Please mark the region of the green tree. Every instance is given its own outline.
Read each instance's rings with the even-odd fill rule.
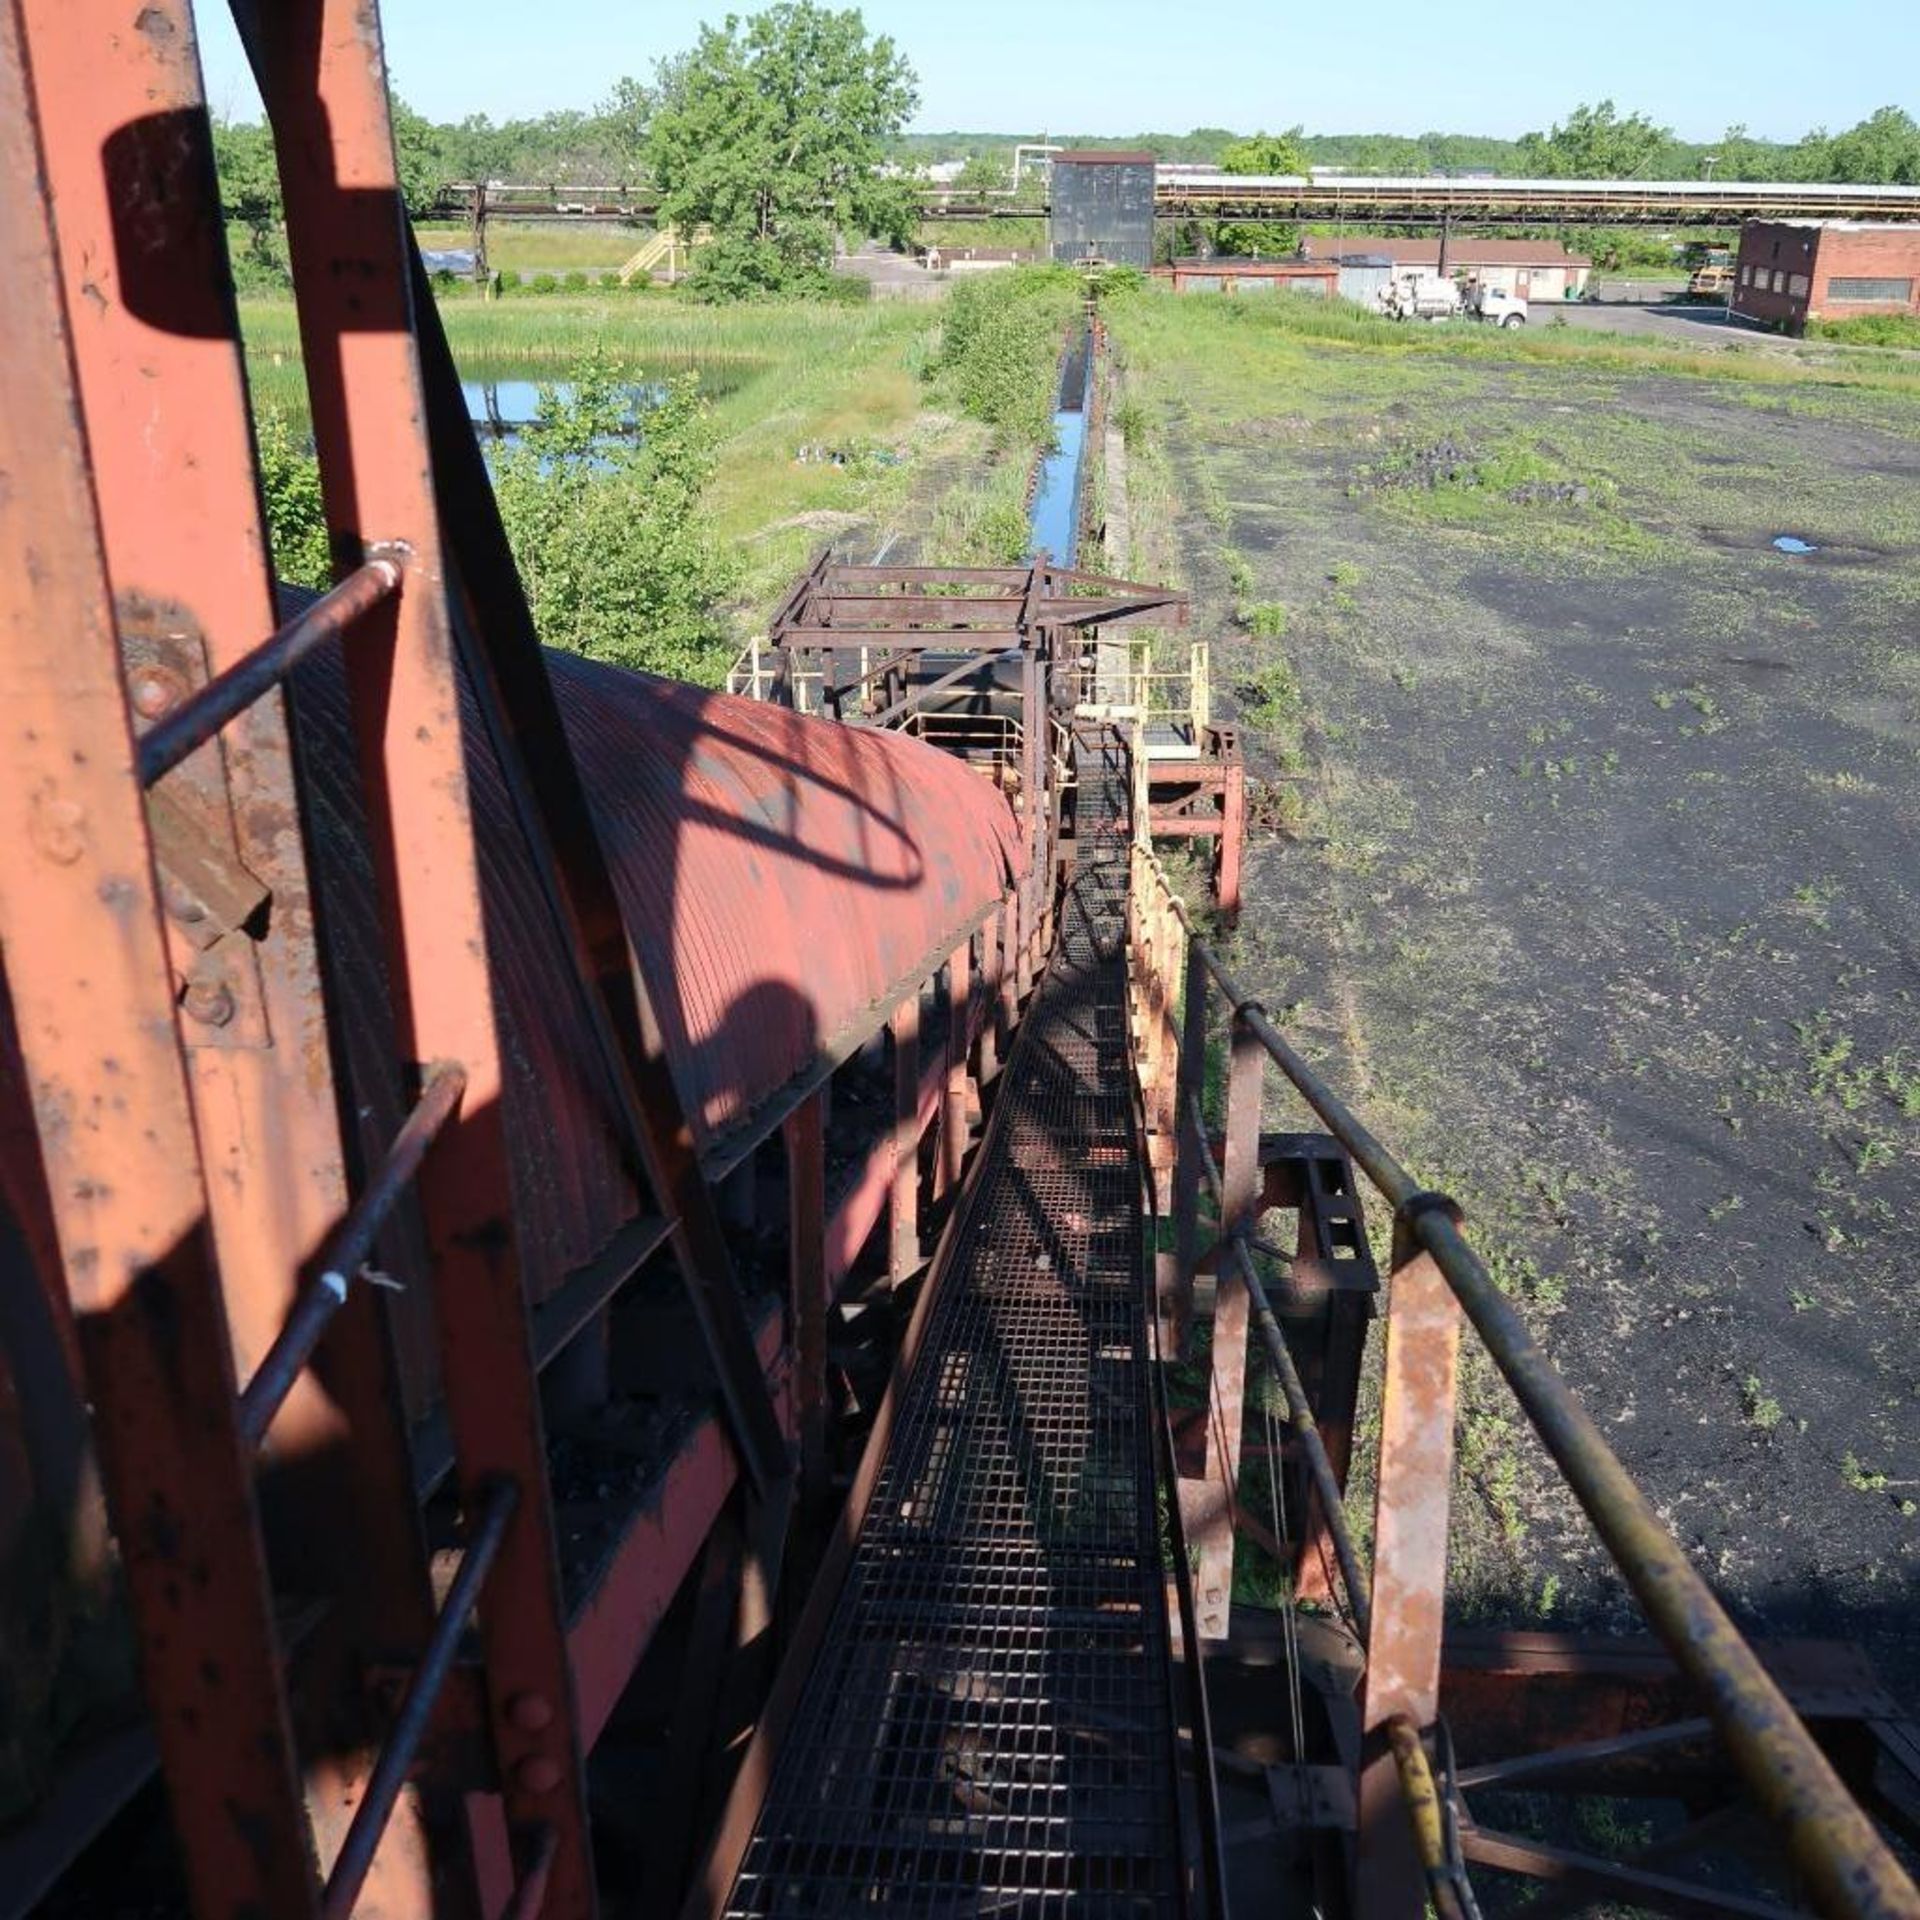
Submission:
[[[1520,165],[1529,172],[1548,177],[1599,179],[1646,177],[1658,170],[1655,163],[1676,144],[1671,129],[1659,126],[1643,114],[1620,115],[1613,100],[1576,106],[1563,125],[1557,122],[1548,133],[1527,132],[1518,143]]]
[[[225,219],[245,229],[245,247],[232,259],[236,282],[242,289],[283,286],[287,279],[287,263],[281,237],[283,206],[272,136],[265,125],[214,119],[211,130],[218,187]]]
[[[669,381],[653,404],[636,414],[633,385],[603,350],[595,349],[576,372],[569,391],[541,388],[538,421],[492,463],[498,502],[542,641],[595,658],[712,685],[723,679],[731,653],[719,603],[736,581],[736,564],[714,537],[703,495],[714,468],[715,438],[707,406],[692,375]]]
[[[1920,185],[1920,126],[1908,112],[1888,105],[1826,143],[1827,177],[1840,182],[1881,184]]]
[[[1766,177],[1767,155],[1764,143],[1754,140],[1745,125],[1737,123],[1728,127],[1713,150],[1717,161],[1712,177],[1723,180],[1748,180]]]
[[[1297,127],[1283,134],[1260,133],[1231,141],[1220,149],[1218,165],[1225,173],[1249,175],[1306,175],[1312,163],[1302,140],[1302,130]],[[1258,254],[1273,256],[1292,252],[1299,246],[1300,230],[1297,226],[1263,222],[1217,222],[1211,228],[1212,246],[1217,253],[1238,256]]]
[[[1006,193],[1012,185],[1011,160],[1006,151],[989,148],[971,153],[953,183],[956,190],[963,193]]]
[[[449,130],[440,128],[412,109],[396,93],[391,104],[398,182],[409,214],[417,218],[431,209],[445,184],[456,177],[457,169],[450,164],[443,137]]]
[[[821,286],[831,273],[836,232],[875,233],[904,244],[914,223],[912,183],[878,173],[886,147],[918,103],[916,74],[888,36],[870,36],[858,10],[835,11],[806,0],[782,0],[762,13],[704,29],[690,53],[660,66],[644,150],[648,170],[662,194],[664,217],[684,228],[710,225],[715,240],[696,255],[695,289],[719,297],[747,297]]]

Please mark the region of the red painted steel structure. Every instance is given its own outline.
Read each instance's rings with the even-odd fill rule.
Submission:
[[[156,0],[131,22],[99,0],[0,0],[0,264],[18,322],[0,371],[0,714],[13,742],[0,791],[9,1287],[51,1312],[84,1392],[193,1909],[203,1915],[593,1911],[582,1763],[707,1542],[705,1646],[768,1630],[793,1473],[824,1487],[829,1299],[888,1214],[880,1264],[897,1284],[919,1268],[1049,935],[1062,806],[1050,682],[1080,624],[1175,615],[1179,596],[1055,569],[812,571],[785,615],[802,653],[890,648],[867,718],[905,722],[923,702],[903,654],[1019,651],[1021,823],[981,776],[915,742],[539,656],[400,209],[376,19],[354,0],[239,9],[278,137],[339,589],[277,629],[187,0]],[[1840,1786],[1920,1777],[1920,1741],[1843,1653],[1754,1660],[1488,1282],[1444,1200],[1420,1192],[1220,969],[1140,855],[1130,899],[1147,1166],[1171,1186],[1177,1248],[1162,1303],[1177,1344],[1201,1267],[1216,1275],[1195,1640],[1226,1643],[1247,1365],[1255,1331],[1288,1405],[1297,1589],[1344,1599],[1369,1665],[1352,1735],[1365,1739],[1351,1881],[1367,1914],[1459,1907],[1465,1859],[1689,1912],[1716,1900],[1662,1857],[1612,1863],[1471,1824],[1458,1796],[1479,1784],[1703,1782],[1736,1759],[1824,1911],[1911,1915],[1914,1896]],[[1440,1631],[1455,1338],[1463,1307],[1546,1437],[1673,1654],[1546,1643],[1474,1656]],[[684,1300],[700,1332],[663,1364],[711,1371],[587,1564],[560,1553],[548,1418],[619,1399],[605,1352],[615,1318],[656,1346]],[[1261,1132],[1261,1054],[1278,1061],[1395,1208],[1374,1572],[1363,1571],[1341,1497],[1370,1275],[1350,1165],[1332,1140]],[[785,1256],[772,1294],[742,1286],[714,1189],[766,1150],[785,1174]],[[832,1200],[828,1109],[854,1050],[892,1033],[891,1085]],[[1201,1101],[1209,982],[1230,998],[1224,1135],[1216,1149]],[[1278,1313],[1255,1261],[1262,1215],[1278,1204],[1301,1216]],[[1473,1761],[1458,1781],[1429,1762],[1424,1731],[1446,1709]],[[363,1283],[370,1251],[409,1291],[391,1302]],[[673,1284],[629,1284],[670,1250]],[[1200,1188],[1220,1202],[1204,1246]]]
[[[908,1123],[882,1130],[890,1181],[935,1131],[950,1170],[976,1113],[953,1093],[990,1074],[968,988],[975,931],[1019,909],[1024,847],[998,794],[932,749],[566,662],[547,679],[502,542],[401,216],[375,18],[336,0],[241,14],[279,142],[318,448],[343,587],[277,632],[191,15],[182,0],[140,13],[5,0],[0,238],[29,345],[7,362],[0,612],[17,753],[0,919],[18,1077],[0,1085],[11,1149],[37,1146],[46,1174],[10,1154],[5,1191],[19,1231],[4,1282],[72,1312],[183,1860],[198,1913],[591,1911],[581,1763],[734,1485],[752,1483],[760,1577],[776,1565],[793,1438],[817,1481],[826,1356],[818,1315],[864,1239],[857,1177],[836,1210],[816,1128],[846,1055],[934,985],[952,1011]],[[624,1286],[667,1245],[697,1304],[726,1405],[702,1407],[591,1567],[561,1574],[549,1489],[541,1372],[590,1352]],[[711,1190],[787,1122],[796,1236],[791,1308],[750,1333]],[[437,1612],[417,1499],[451,1472],[472,1551]],[[28,1851],[41,1875],[140,1779],[138,1742],[99,1790],[61,1789],[71,1824]],[[421,1085],[438,1089],[402,1160],[374,1175]],[[389,1302],[358,1281],[368,1247],[407,1290]],[[288,1639],[288,1587],[320,1605]],[[241,1413],[239,1388],[272,1348],[276,1364]],[[473,1608],[480,1664],[454,1657]],[[816,938],[858,923],[865,944]]]

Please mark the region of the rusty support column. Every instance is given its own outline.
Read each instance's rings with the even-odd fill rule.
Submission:
[[[960,1183],[968,1141],[973,1097],[968,1061],[971,1002],[971,940],[956,948],[948,963],[949,1016],[947,1046],[948,1075],[940,1146],[943,1189],[950,1190]]]
[[[1216,901],[1221,913],[1237,918],[1241,905],[1241,875],[1245,833],[1245,765],[1237,756],[1226,765],[1221,798],[1221,824],[1216,857]]]
[[[1036,638],[1030,635],[1021,655],[1021,706],[1024,734],[1023,793],[1026,809],[1028,868],[1025,884],[1027,900],[1023,921],[1029,947],[1037,947],[1051,884],[1052,853],[1047,834],[1049,798],[1047,716],[1044,685]]]
[[[20,10],[32,35],[36,86],[63,106],[43,124],[66,286],[90,317],[73,342],[106,560],[120,615],[122,654],[143,721],[177,720],[205,678],[240,667],[279,626],[253,463],[251,428],[188,0],[154,0],[135,34],[113,0],[32,0]],[[341,1117],[328,1054],[307,874],[282,693],[256,684],[243,708],[153,781],[154,800],[271,891],[271,912],[202,949],[175,935],[175,962],[191,983],[183,1035],[236,1371],[246,1378],[280,1335],[307,1269],[348,1204]],[[270,1453],[302,1464],[272,1481],[262,1515],[281,1579],[332,1605],[302,1649],[295,1716],[320,1864],[330,1863],[373,1754],[362,1667],[424,1646],[433,1614],[392,1352],[377,1299],[356,1287],[327,1331],[325,1386],[304,1370],[286,1394],[266,1442]],[[426,1897],[432,1876],[410,1794],[400,1804],[367,1880],[371,1897],[396,1904]],[[434,1868],[453,1878],[445,1832]],[[124,185],[138,170],[147,187],[131,202]]]
[[[895,1010],[889,1021],[893,1055],[894,1125],[894,1165],[889,1227],[889,1280],[894,1287],[903,1283],[920,1265],[919,1214],[919,1126],[920,996],[917,987]]]
[[[1180,931],[1169,901],[1156,890],[1154,909],[1156,933],[1156,991],[1155,1076],[1158,1130],[1170,1143],[1174,1127],[1178,1035],[1174,1009],[1175,985],[1180,973],[1183,950]]]
[[[398,185],[384,56],[377,17],[361,0],[290,0],[241,10],[278,154],[321,482],[336,565],[355,565],[378,542],[405,542],[411,551],[405,592],[372,617],[346,660],[399,1038],[412,1071],[446,1059],[466,1069],[465,1103],[424,1164],[418,1187],[431,1255],[443,1380],[463,1508],[476,1527],[498,1479],[512,1480],[520,1496],[477,1610],[486,1703],[505,1813],[523,1871],[544,1826],[556,1835],[544,1920],[577,1920],[595,1910],[581,1751],[539,1397],[517,1239],[502,1101],[502,1071],[457,687],[448,570],[426,430],[427,406],[413,305],[412,250]]]
[[[1401,1798],[1396,1762],[1386,1743],[1388,1723],[1399,1715],[1424,1730],[1438,1715],[1461,1306],[1434,1259],[1413,1235],[1418,1216],[1436,1210],[1458,1223],[1460,1210],[1442,1196],[1417,1192],[1396,1210],[1388,1308],[1363,1727],[1366,1740],[1360,1804],[1360,1911],[1418,1916],[1425,1885]]]
[[[1170,900],[1161,897],[1157,908],[1163,946],[1158,971],[1158,1020],[1156,1085],[1158,1145],[1153,1159],[1161,1206],[1171,1205],[1173,1170],[1178,1157],[1180,1128],[1179,1072],[1181,1036],[1176,1000],[1184,972],[1186,941]]]
[[[1019,898],[1017,890],[1009,891],[998,918],[999,940],[999,999],[995,1014],[996,1051],[1003,1062],[1010,1053],[1019,1012],[1022,967],[1019,938]]]
[[[979,994],[981,1001],[981,1017],[973,1064],[976,1087],[982,1090],[996,1077],[1000,1062],[1000,1032],[1002,1017],[1002,979],[1005,958],[1001,930],[1002,913],[992,913],[980,928]]]
[[[827,1351],[826,1326],[828,1291],[825,1254],[827,1093],[824,1089],[792,1110],[783,1125],[787,1167],[789,1247],[789,1306],[795,1362],[795,1409],[799,1431],[801,1487],[808,1501],[824,1492],[826,1481]]]
[[[1211,1349],[1205,1482],[1198,1495],[1198,1526],[1189,1525],[1188,1539],[1196,1561],[1195,1581],[1201,1638],[1222,1639],[1229,1632],[1234,1548],[1233,1519],[1241,1454],[1250,1299],[1237,1262],[1223,1258],[1218,1262]],[[1222,1238],[1252,1226],[1260,1188],[1259,1143],[1264,1052],[1249,1024],[1236,1013],[1231,1025],[1226,1124],[1222,1170]]]
[[[136,1644],[192,1901],[198,1913],[292,1920],[318,1907],[253,1487],[253,1463],[240,1446],[233,1371],[144,809],[134,761],[117,636],[36,133],[41,103],[30,98],[19,13],[0,3],[0,280],[9,292],[9,336],[0,369],[0,632],[6,777],[0,784],[0,926],[17,1036],[41,1134],[51,1206],[94,1409],[93,1429],[127,1582]]]
[[[1199,943],[1190,941],[1186,955],[1176,1103],[1176,1151],[1173,1202],[1176,1247],[1174,1282],[1170,1298],[1163,1303],[1168,1351],[1184,1359],[1193,1311],[1194,1276],[1199,1257],[1199,1198],[1208,1143],[1201,1137],[1195,1111],[1204,1090],[1209,980]]]

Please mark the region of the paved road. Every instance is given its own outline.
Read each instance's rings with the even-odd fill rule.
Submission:
[[[1530,313],[1531,324],[1539,325],[1557,316],[1571,326],[1656,337],[1691,346],[1766,345],[1799,345],[1732,319],[1723,303],[1710,301],[1604,300],[1595,303],[1535,304]]]

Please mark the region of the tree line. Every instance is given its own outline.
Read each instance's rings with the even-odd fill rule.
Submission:
[[[659,194],[662,219],[712,236],[696,255],[695,291],[727,298],[816,290],[830,279],[837,235],[909,239],[916,219],[912,166],[961,138],[904,131],[920,100],[911,61],[888,35],[870,33],[860,13],[803,0],[779,0],[759,13],[703,27],[694,46],[657,64],[650,79],[621,78],[598,109],[495,124],[482,114],[438,124],[396,101],[395,132],[400,185],[415,216],[431,211],[454,181],[507,180],[556,186],[647,185]],[[1234,135],[1221,128],[1137,140],[1165,157],[1206,160],[1238,172],[1301,170],[1315,164],[1394,173],[1477,170],[1592,178],[1718,177],[1920,184],[1920,123],[1891,105],[1837,135],[1816,129],[1792,144],[1762,142],[1735,126],[1713,145],[1685,142],[1647,116],[1605,101],[1577,106],[1564,120],[1508,143],[1454,135]],[[278,193],[269,137],[258,125],[219,123],[214,136],[226,209],[250,234],[240,271],[277,272]],[[1012,138],[981,136],[968,156],[967,185],[991,188],[1005,175]]]

